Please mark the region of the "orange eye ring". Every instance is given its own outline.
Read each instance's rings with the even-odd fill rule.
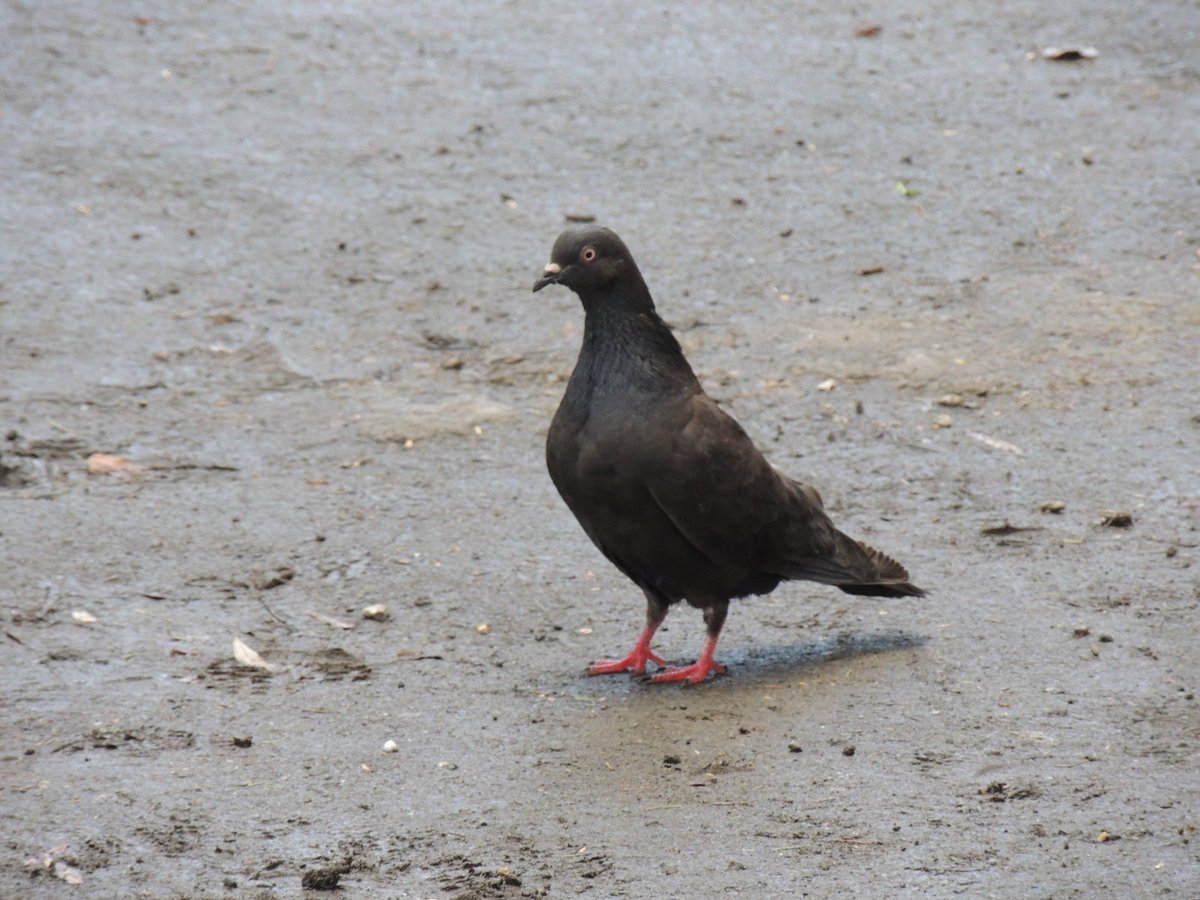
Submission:
[[[595,261],[598,257],[598,250],[593,246],[587,246],[581,251],[580,258],[585,264],[589,264]]]

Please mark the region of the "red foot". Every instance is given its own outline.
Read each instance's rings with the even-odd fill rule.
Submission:
[[[644,674],[647,662],[651,661],[664,668],[667,664],[664,659],[648,651],[640,655],[636,650],[623,659],[617,660],[598,659],[590,665],[589,675],[613,674],[627,671],[637,675]]]
[[[722,664],[711,659],[706,662],[702,659],[688,666],[670,667],[652,676],[649,680],[653,683],[684,681],[690,684],[697,684],[705,681],[710,673],[721,674],[726,673],[726,667]]]
[[[697,684],[706,680],[710,673],[723,674],[726,670],[725,666],[717,662],[713,658],[718,638],[710,636],[699,658],[692,665],[680,667],[670,667],[656,674],[649,679],[653,683],[684,681],[690,684]]]
[[[589,675],[611,674],[629,671],[636,675],[642,675],[645,671],[647,662],[652,661],[662,668],[667,665],[663,659],[650,651],[650,644],[658,625],[647,626],[639,638],[635,646],[628,656],[619,660],[596,660],[589,669]]]

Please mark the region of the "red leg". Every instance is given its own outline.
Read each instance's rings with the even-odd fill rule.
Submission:
[[[656,683],[684,681],[690,684],[697,684],[706,680],[711,673],[721,674],[726,671],[725,666],[713,660],[715,650],[728,610],[728,601],[721,601],[705,608],[704,615],[708,636],[705,646],[699,658],[692,665],[679,667],[670,667],[654,675],[649,681]]]
[[[662,667],[668,665],[662,658],[651,652],[650,645],[653,637],[665,618],[669,606],[646,591],[648,604],[647,611],[647,625],[629,655],[622,659],[616,660],[600,659],[590,665],[589,674],[596,675],[618,673],[628,671],[636,675],[643,675],[647,662],[651,661]]]
[[[653,662],[660,666],[667,666],[666,661],[650,651],[650,644],[653,636],[658,627],[656,623],[646,627],[630,654],[623,659],[615,660],[604,659],[593,662],[589,670],[589,674],[594,675],[618,673],[628,671],[636,675],[640,675],[644,673],[648,660]]]
[[[685,681],[690,684],[697,684],[706,680],[710,673],[722,674],[726,672],[726,667],[713,659],[713,657],[719,636],[710,636],[699,658],[690,666],[669,667],[651,677],[650,681],[654,683]]]

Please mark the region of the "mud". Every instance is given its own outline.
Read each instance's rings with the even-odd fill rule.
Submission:
[[[0,67],[0,533],[3,897],[356,897],[935,896],[1191,896],[1200,882],[1197,621],[1200,530],[1200,258],[1200,74],[1194,4],[1058,3],[1056,13],[977,2],[830,9],[827,4],[326,4],[8,2]],[[544,433],[578,346],[582,315],[566,291],[528,292],[567,216],[593,216],[622,233],[706,384],[788,473],[818,485],[840,526],[903,560],[930,598],[879,603],[800,583],[734,606],[720,649],[731,673],[692,690],[583,675],[588,660],[628,650],[642,622],[641,595],[596,553],[556,496],[541,461]],[[702,642],[698,612],[676,610],[656,646],[668,659],[691,660]],[[1046,46],[1095,46],[1096,59],[1044,61]],[[237,661],[235,636],[271,669]]]

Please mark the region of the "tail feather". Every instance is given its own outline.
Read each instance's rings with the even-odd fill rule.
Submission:
[[[926,592],[910,582],[907,570],[897,561],[878,550],[831,527],[831,545],[818,554],[786,559],[777,571],[785,578],[809,580],[837,587],[844,592],[857,595],[889,597],[924,596]]]
[[[909,581],[910,576],[904,566],[894,559],[861,541],[854,541],[857,545],[868,557],[874,569],[873,579],[835,585],[844,592],[855,595],[891,597],[916,596],[925,596],[925,591]]]

